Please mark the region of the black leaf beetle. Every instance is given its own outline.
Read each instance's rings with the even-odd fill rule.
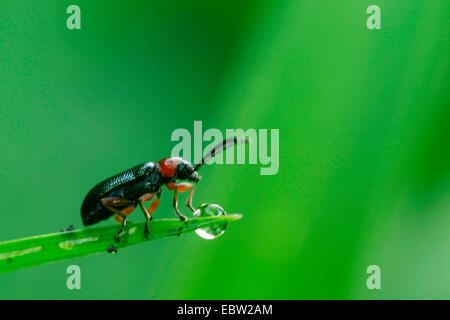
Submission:
[[[186,222],[187,218],[178,210],[178,192],[190,191],[187,201],[188,208],[193,212],[192,199],[194,191],[194,184],[187,182],[178,182],[178,180],[187,180],[191,182],[197,182],[201,179],[197,171],[207,160],[228,147],[241,142],[248,142],[248,139],[234,137],[221,142],[205,155],[199,164],[194,167],[190,162],[178,157],[165,158],[157,162],[145,162],[101,182],[91,189],[84,199],[81,209],[81,215],[84,226],[88,226],[116,215],[116,220],[122,224],[114,239],[119,242],[127,221],[127,217],[138,205],[146,217],[145,230],[145,237],[148,238],[149,230],[149,222],[152,218],[151,214],[158,208],[163,185],[167,185],[168,190],[174,190],[173,207],[181,221]],[[143,203],[156,198],[147,209]]]

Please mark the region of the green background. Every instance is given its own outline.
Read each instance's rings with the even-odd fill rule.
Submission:
[[[86,192],[97,182],[143,161],[155,161],[169,155],[175,143],[170,141],[171,132],[180,127],[192,131],[194,120],[203,120],[203,128],[280,129],[280,167],[277,175],[260,176],[260,165],[219,165],[203,167],[193,204],[218,203],[231,213],[243,213],[245,218],[230,225],[226,233],[215,241],[206,241],[193,234],[155,241],[121,250],[117,255],[97,255],[0,275],[0,299],[359,299],[450,298],[450,214],[449,2],[445,0],[347,1],[170,1],[26,1],[0,1],[0,241],[56,231],[71,224],[81,228],[79,209]],[[66,269],[71,263],[81,266],[82,290],[66,289]],[[82,30],[66,29],[66,7],[75,3],[81,7]],[[381,266],[381,290],[366,289],[366,268],[370,265]],[[366,8],[371,4],[380,5],[382,30],[368,30]],[[170,193],[165,191],[156,217],[174,217]],[[135,211],[130,220],[143,220],[142,214]]]

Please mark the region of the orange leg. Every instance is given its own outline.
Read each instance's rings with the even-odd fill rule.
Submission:
[[[121,219],[121,227],[115,235],[115,241],[118,242],[120,241],[120,236],[122,235],[127,222],[127,214],[129,214],[133,211],[135,207],[133,201],[120,197],[109,197],[101,199],[102,205],[109,210],[116,213],[116,220]],[[127,208],[120,210],[117,208],[122,208],[127,205]],[[117,217],[120,216],[120,218]]]
[[[191,190],[188,196],[186,204],[189,209],[193,212],[195,211],[195,210],[192,205],[192,200],[194,192],[194,185],[190,183],[185,182],[177,184],[176,183],[175,187],[178,192],[183,192]]]
[[[158,207],[160,202],[160,197],[159,194],[156,200],[155,198],[155,201],[149,206],[148,211],[149,214],[153,213]]]
[[[184,182],[177,184],[169,183],[167,186],[169,190],[174,190],[174,195],[173,206],[175,210],[175,214],[176,213],[180,219],[180,220],[186,223],[187,219],[184,215],[183,216],[178,208],[178,192],[184,192],[189,190],[191,191],[188,197],[187,201],[187,205],[192,212],[196,211],[193,209],[192,204],[192,200],[194,189],[194,188],[193,184]]]
[[[127,216],[131,214],[134,211],[135,207],[134,205],[133,205],[121,211],[121,213]],[[123,221],[122,215],[118,214],[116,214],[115,219],[118,223],[122,223]]]
[[[146,194],[145,194],[139,198],[139,205],[146,218],[145,229],[144,234],[146,238],[147,239],[148,239],[149,229],[149,222],[152,218],[150,214],[156,210],[159,204],[160,200],[160,193],[148,193]],[[144,207],[143,202],[150,201],[154,198],[155,195],[157,195],[157,199],[150,205],[148,210]]]

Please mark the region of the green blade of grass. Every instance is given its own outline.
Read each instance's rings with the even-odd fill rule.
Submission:
[[[118,225],[102,227],[81,229],[69,232],[56,233],[36,236],[15,240],[0,242],[0,274],[25,268],[89,255],[100,253],[107,253],[107,250],[111,245],[118,249],[143,242],[181,234],[193,231],[198,228],[202,228],[231,222],[240,219],[242,215],[236,214],[216,217],[194,218],[189,219],[186,224],[177,219],[164,219],[152,220],[150,224],[150,232],[148,240],[144,237],[144,222],[138,223],[129,223],[119,243],[114,242],[114,235],[118,229]]]

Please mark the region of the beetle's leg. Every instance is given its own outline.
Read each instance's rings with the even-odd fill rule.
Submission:
[[[194,213],[195,211],[194,207],[192,205],[192,200],[194,193],[194,189],[195,191],[193,184],[190,192],[188,196],[186,204],[189,209]]]
[[[109,197],[101,199],[102,205],[109,210],[115,213],[122,218],[121,226],[119,230],[115,235],[115,241],[118,242],[120,241],[120,237],[123,233],[125,227],[127,223],[127,215],[134,209],[134,205],[133,201],[120,197]],[[121,211],[115,207],[122,208],[125,206],[130,206]],[[131,208],[131,211],[128,210]]]
[[[179,210],[178,207],[178,192],[176,188],[175,187],[174,192],[173,207],[175,210],[175,212],[180,219],[181,221],[186,223],[187,219],[187,217],[183,215],[182,214]]]
[[[134,205],[122,210],[121,209],[121,213],[126,215],[127,216],[131,214],[134,211],[135,207]],[[117,214],[116,212],[115,220],[119,223],[122,223],[123,219],[121,214]]]
[[[160,201],[160,194],[157,194],[157,198],[154,201],[149,207],[148,210],[149,214],[151,214],[158,208]]]
[[[157,194],[155,193],[149,193],[145,194],[139,198],[139,205],[146,218],[145,229],[144,234],[146,238],[147,239],[148,239],[149,229],[149,222],[152,218],[151,213],[156,210],[159,204],[160,200],[160,193]],[[150,205],[148,210],[144,207],[143,202],[150,201],[152,200],[155,195],[156,194],[157,195],[157,199]]]
[[[195,212],[195,210],[192,205],[192,200],[194,192],[194,185],[190,183],[184,182],[183,183],[179,183],[175,185],[176,190],[179,192],[184,192],[190,190],[190,192],[187,198],[186,206],[193,212]]]
[[[105,206],[106,208],[114,212],[119,216],[121,217],[122,221],[121,226],[119,230],[114,236],[115,242],[120,242],[120,236],[123,234],[125,226],[126,226],[127,222],[127,215],[124,213],[120,212],[120,211],[106,205]]]
[[[169,186],[174,190],[174,195],[173,206],[175,210],[176,213],[180,219],[182,221],[186,223],[187,219],[188,218],[183,215],[182,215],[178,208],[178,192],[184,192],[190,190],[192,190],[191,191],[188,197],[187,204],[191,211],[195,211],[194,210],[192,206],[192,198],[194,187],[192,184],[188,183],[180,183],[178,184],[173,185]]]

